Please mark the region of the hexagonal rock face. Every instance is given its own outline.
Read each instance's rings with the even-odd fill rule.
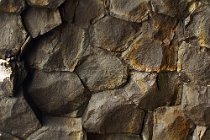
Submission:
[[[210,123],[210,103],[209,99],[210,95],[210,87],[208,86],[203,86],[192,84],[185,84],[183,88],[182,106],[182,110],[183,109],[185,114],[195,122],[195,124],[203,126],[208,126]]]
[[[81,123],[81,118],[73,118],[55,117],[45,117],[43,123],[43,127],[28,137],[26,140],[56,140],[60,139],[61,140],[85,140],[86,135],[85,134],[83,131]]]
[[[80,26],[84,28],[87,28],[96,18],[100,18],[100,17],[104,16],[105,11],[104,6],[104,1],[107,1],[105,0],[80,0],[77,8],[76,9],[75,18],[74,20],[75,24]]]
[[[0,97],[0,130],[2,131],[21,138],[25,138],[32,133],[37,130],[40,126],[40,124],[35,115],[29,106],[26,102],[23,96],[24,95],[20,95],[16,98],[14,98]],[[1,136],[0,138],[1,140]]]
[[[154,102],[157,100],[158,92],[157,86],[156,82],[157,74],[143,73],[136,72],[132,72],[131,75],[130,81],[128,83],[125,87],[124,89],[123,96],[127,99],[125,100],[131,101],[141,108],[148,109],[152,109],[157,108],[159,103]],[[153,102],[153,104],[148,104],[151,102]]]
[[[26,0],[29,5],[39,7],[54,8],[56,8],[60,6],[65,0]]]
[[[91,140],[142,140],[139,135],[125,134],[107,134],[103,135],[95,134],[90,134],[87,136],[88,140],[90,139]]]
[[[100,49],[96,48],[92,49],[86,57],[85,55],[81,61],[81,63],[76,69],[76,71],[79,76],[83,82],[89,89],[91,91],[96,92],[105,90],[109,89],[113,89],[118,87],[125,83],[127,80],[127,75],[128,77],[127,71],[127,67],[116,57]]]
[[[210,82],[210,54],[209,50],[204,49],[206,48],[200,49],[200,48],[196,41],[188,43],[187,42],[183,42],[180,46],[178,54],[178,65],[180,68],[181,72],[185,74],[191,82],[192,81],[193,81],[197,83],[206,85],[207,84]]]
[[[148,39],[147,40],[141,39],[143,40],[140,40],[134,44],[133,43],[132,47],[126,55],[124,56],[125,60],[127,59],[132,68],[133,68],[140,71],[160,71],[160,68],[162,64],[163,57],[163,48],[161,47],[161,43],[160,41],[156,41]]]
[[[32,67],[39,70],[50,71],[69,71],[73,72],[81,56],[85,49],[85,31],[71,24],[67,24],[50,32],[44,36],[40,38],[34,46],[34,50],[31,53],[33,54],[28,54],[28,58],[25,60],[29,62],[30,67]]]
[[[37,37],[38,35],[42,35],[51,30],[62,23],[61,17],[59,11],[54,9],[54,10],[49,9],[35,8],[29,8],[25,13],[23,16],[24,23],[26,27],[26,28],[30,34],[33,38]]]
[[[130,64],[131,68],[132,68],[139,71],[153,72],[168,71],[175,71],[176,69],[177,62],[178,40],[177,42],[178,37],[176,34],[176,30],[174,29],[176,26],[176,21],[171,18],[162,16],[163,15],[155,15],[152,19],[147,21],[143,23],[142,28],[142,34],[135,39],[128,49],[124,52],[123,52],[122,56],[127,63]]]
[[[20,140],[20,139],[7,133],[1,132],[0,130],[0,140]]]
[[[0,58],[6,59],[4,58],[9,57],[13,55],[16,55],[20,49],[24,42],[26,38],[26,34],[27,35],[25,31],[21,21],[21,17],[16,15],[10,14],[0,14],[0,22],[1,20],[0,29]]]
[[[169,71],[173,71],[176,70],[176,57],[171,53],[175,53],[174,49],[170,50],[169,46],[168,48],[163,47],[161,42],[157,40],[142,38],[144,39],[137,40],[123,55],[124,60],[126,60],[130,65],[133,69],[140,71],[153,72],[151,71],[159,72],[165,70]],[[170,53],[173,55],[168,55],[168,53]],[[169,51],[171,51],[173,52],[169,52]]]
[[[146,19],[148,18],[148,14],[150,13],[151,6],[150,8],[149,0],[111,0],[110,3],[110,7],[111,15],[116,17],[119,18],[129,21],[134,22],[141,22]]]
[[[154,115],[153,137],[152,139],[157,140],[182,140],[186,139],[190,129],[191,129],[192,125],[190,121],[184,117],[184,115],[180,107],[181,106],[175,106],[173,107],[162,107],[155,110]]]
[[[81,110],[83,105],[87,102],[87,99],[85,94],[85,90],[80,80],[76,74],[68,72],[54,72],[48,73],[40,71],[35,71],[30,84],[28,88],[28,93],[29,95],[40,110],[45,114],[59,115],[63,115],[68,113],[72,113],[74,111]]]
[[[209,18],[210,11],[210,7],[208,6],[207,6],[195,10],[191,17],[191,19],[189,25],[187,26],[186,33],[186,37],[196,37],[198,38],[198,42],[199,46],[204,47],[210,48],[210,30],[209,32],[210,26],[210,16]]]
[[[135,24],[120,20],[119,19],[108,16],[107,16],[96,23],[91,27],[90,33],[91,39],[90,38],[91,43],[93,46],[105,49],[109,51],[117,51],[117,52],[125,50],[130,44],[130,40],[131,42],[134,38],[138,30],[138,25],[140,29],[140,25]]]
[[[25,8],[25,4],[24,0],[1,0],[0,3],[0,12],[11,13],[19,13]]]
[[[111,90],[113,91],[108,91],[102,92],[92,95],[91,100],[90,100],[85,112],[83,115],[83,125],[85,129],[87,132],[102,133],[128,133],[139,134],[141,131],[141,125],[143,122],[144,115],[144,111],[131,104],[124,102],[126,101],[124,97],[122,96],[123,92],[123,90]]]
[[[151,0],[151,3],[153,7],[153,10],[157,13],[167,15],[173,17],[179,18],[182,19],[186,17],[188,13],[188,2],[190,1],[184,0],[175,0],[177,1],[171,0]]]

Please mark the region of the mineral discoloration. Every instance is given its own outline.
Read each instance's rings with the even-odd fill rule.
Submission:
[[[210,0],[24,0],[0,0],[0,124],[0,140],[10,139],[15,140],[59,140],[170,140],[210,140],[210,105],[209,101],[210,85],[210,35],[209,31],[210,25]]]

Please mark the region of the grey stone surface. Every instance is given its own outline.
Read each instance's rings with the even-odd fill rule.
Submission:
[[[26,0],[27,2],[30,6],[41,7],[52,8],[56,8],[60,6],[65,0]]]
[[[9,98],[7,97],[0,96],[0,130],[4,132],[6,132],[10,134],[21,138],[25,138],[35,131],[41,126],[37,118],[34,113],[25,100],[22,94],[22,93],[16,97]]]
[[[110,91],[106,91],[102,92],[92,95],[83,117],[83,126],[87,132],[100,133],[118,133],[116,134],[122,133],[126,133],[139,134],[141,131],[141,126],[143,122],[144,116],[144,111],[138,108],[130,102],[130,103],[125,101],[127,100],[123,97],[123,90],[114,90]]]
[[[34,51],[29,54],[26,60],[30,66],[31,67],[39,70],[50,71],[69,71],[73,72],[77,64],[85,50],[87,45],[85,37],[86,37],[85,32],[84,30],[72,24],[66,24],[50,32],[38,40],[34,46]]]
[[[15,0],[0,0],[0,134],[0,140],[59,140],[184,140],[210,140],[210,125],[209,97],[210,77],[210,39],[209,34],[210,20],[210,0],[204,0]]]
[[[43,122],[44,126],[28,137],[26,140],[64,140],[86,140],[86,135],[84,131],[83,130],[81,123],[81,118],[73,118],[55,117],[45,117]]]
[[[182,140],[186,139],[190,130],[193,125],[191,123],[189,119],[185,118],[184,114],[182,111],[180,106],[176,106],[172,107],[162,107],[155,110],[153,120],[154,120],[153,133],[153,140],[160,140],[158,139],[165,140]]]
[[[150,1],[148,0],[111,0],[110,3],[110,9],[111,15],[116,17],[122,19],[133,22],[141,22],[148,18],[149,15],[151,10]]]
[[[193,11],[192,15],[190,16],[190,20],[188,24],[187,25],[185,36],[188,38],[193,37],[197,37],[197,39],[199,46],[203,47],[210,48],[210,41],[209,43],[210,35],[209,31],[210,23],[210,19],[208,15],[210,14],[210,7],[208,6],[204,6],[200,8]]]
[[[50,72],[35,71],[32,77],[32,80],[28,87],[28,93],[31,98],[37,106],[44,114],[59,115],[64,115],[72,112],[77,110],[81,110],[84,108],[82,108],[88,100],[87,96],[88,96],[86,91],[77,75],[75,73],[67,72]]]
[[[185,84],[183,88],[182,106],[182,110],[183,109],[185,114],[194,121],[195,124],[203,126],[208,126],[210,123],[209,119],[210,117],[210,104],[209,100],[210,92],[210,87],[208,86],[203,86],[195,84]]]
[[[131,41],[135,38],[135,35],[138,31],[140,27],[140,25],[128,22],[114,18],[110,16],[106,16],[97,22],[91,27],[90,32],[91,40],[90,38],[91,43],[93,46],[105,49],[109,51],[118,51],[116,52],[124,51],[129,46]]]
[[[84,55],[80,63],[76,69],[76,71],[79,76],[85,85],[88,87],[90,91],[95,92],[111,89],[113,89],[118,87],[125,83],[127,80],[128,75],[127,71],[127,67],[122,63],[120,59],[113,55],[112,55],[101,49],[93,48],[91,48],[89,52]]]
[[[129,47],[122,55],[123,58],[130,66],[132,68],[139,71],[153,72],[168,71],[176,71],[178,46],[178,42],[179,36],[178,38],[177,34],[179,30],[175,30],[176,24],[176,20],[169,17],[165,17],[162,15],[153,15],[155,16],[143,23],[142,22],[141,34],[131,43]]]
[[[1,0],[0,3],[0,12],[7,13],[18,13],[22,12],[23,9],[24,11],[25,5],[25,1],[23,0]]]
[[[2,14],[4,13],[0,14],[0,22],[1,20],[0,29],[0,58],[5,59],[5,58],[13,56],[17,54],[18,53],[26,38],[27,33],[26,32],[23,26],[21,21],[21,17],[17,15],[11,14]]]
[[[38,35],[42,35],[56,27],[62,23],[61,16],[58,10],[56,9],[52,9],[36,8],[30,7],[27,11],[23,16],[23,18],[24,24],[26,28],[30,35],[34,38],[38,36]]]
[[[107,0],[80,0],[76,9],[75,18],[75,24],[84,28],[90,27],[89,26],[89,25],[99,18],[104,16],[105,12],[104,2]]]
[[[186,17],[189,11],[188,12],[188,8],[189,2],[192,0],[175,0],[177,1],[169,0],[151,0],[151,2],[153,9],[156,13],[162,14],[173,17],[182,19]]]
[[[180,68],[180,72],[182,72],[185,76],[186,74],[186,78],[185,82],[190,81],[192,81],[199,84],[203,84],[205,85],[209,83],[210,81],[210,58],[209,51],[204,48],[202,50],[198,44],[196,40],[190,42],[189,43],[184,41],[185,42],[182,42],[179,48],[178,57],[178,64]]]

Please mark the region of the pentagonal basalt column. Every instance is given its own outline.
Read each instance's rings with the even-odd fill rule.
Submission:
[[[76,72],[79,76],[83,82],[88,88],[89,90],[93,92],[97,92],[105,90],[112,89],[116,88],[122,85],[127,81],[128,73],[126,65],[123,64],[120,59],[113,55],[112,55],[101,49],[95,48],[91,48],[89,52],[87,50],[87,54],[85,54],[81,60],[80,65],[77,66],[76,71]]]
[[[94,94],[91,98],[85,112],[83,116],[83,125],[86,131],[89,132],[102,134],[107,133],[115,134],[126,133],[139,134],[141,131],[141,126],[143,122],[144,116],[145,115],[144,111],[140,109],[131,102],[133,101],[126,101],[125,97],[124,96],[124,91],[119,89],[120,90],[113,90],[101,92]]]
[[[35,50],[27,54],[26,61],[28,64],[30,68],[51,72],[52,71],[69,71],[73,72],[79,61],[81,59],[82,55],[87,47],[87,40],[86,36],[87,36],[84,30],[72,24],[65,24],[60,27],[56,29],[51,31],[44,36],[40,37],[36,42],[33,47],[34,49]]]
[[[117,52],[121,52],[127,49],[130,44],[135,37],[135,33],[136,35],[140,29],[140,25],[133,23],[132,23],[115,18],[114,18],[110,16],[106,16],[98,21],[93,25],[91,26],[90,31],[90,44],[96,47],[104,49],[110,51]]]
[[[27,88],[28,93],[27,93],[34,102],[37,107],[41,110],[43,114],[47,114],[60,116],[63,115],[67,115],[76,111],[76,116],[78,116],[81,110],[82,111],[83,110],[83,106],[88,102],[88,94],[77,75],[75,73],[67,72],[49,72],[35,71],[31,79],[32,80],[28,87]]]

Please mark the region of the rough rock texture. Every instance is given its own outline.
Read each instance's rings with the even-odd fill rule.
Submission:
[[[151,2],[153,9],[156,13],[162,14],[173,17],[182,19],[185,18],[189,11],[188,10],[188,5],[190,1],[193,1],[191,0],[175,0],[177,1],[169,0],[151,0]]]
[[[13,97],[11,98],[0,96],[0,130],[21,138],[25,138],[35,131],[39,128],[40,128],[40,124],[34,113],[23,97],[22,93],[17,97]]]
[[[208,15],[210,14],[210,7],[201,7],[197,9],[196,9],[190,17],[191,18],[191,22],[188,23],[188,27],[186,29],[186,37],[196,37],[198,38],[198,42],[199,46],[203,47],[210,48],[209,35],[210,35],[209,31],[210,19]]]
[[[188,133],[190,130],[192,126],[192,125],[189,120],[184,117],[184,114],[181,109],[180,106],[175,106],[173,107],[163,107],[159,108],[154,112],[154,116],[153,121],[154,119],[153,134],[153,139],[156,140],[162,139],[163,140],[183,140],[187,138]]]
[[[1,20],[0,29],[0,58],[4,59],[12,56],[17,55],[17,54],[21,47],[24,43],[27,34],[23,26],[21,21],[21,17],[17,15],[9,14],[2,14],[4,13],[0,14],[0,22]]]
[[[199,45],[195,41],[191,43],[183,42],[180,46],[179,51],[178,64],[183,74],[184,72],[187,81],[191,81],[195,82],[199,84],[203,84],[205,85],[209,83],[210,81],[210,54],[209,50],[205,50],[205,48],[201,49]]]
[[[0,140],[105,140],[210,140],[210,104],[209,100],[210,86],[210,0],[205,0],[0,0],[0,134]]]
[[[84,140],[86,139],[86,135],[83,131],[81,123],[81,118],[72,118],[54,117],[45,117],[44,120],[43,124],[44,126],[28,137],[26,140],[64,140]]]
[[[105,17],[93,25],[91,28],[90,34],[91,38],[91,43],[93,46],[105,49],[109,51],[122,51],[128,48],[130,41],[135,37],[135,33],[137,33],[137,27],[135,27],[136,24],[131,23],[124,21],[108,16],[106,17]]]
[[[77,110],[82,108],[81,107],[87,100],[85,89],[77,75],[75,73],[65,72],[64,73],[60,72],[50,72],[50,73],[39,71],[35,71],[33,75],[32,80],[28,88],[28,93],[37,106],[44,114],[61,115],[67,114]]]
[[[85,31],[80,28],[71,24],[67,24],[50,32],[44,36],[39,39],[34,46],[34,48],[33,55],[29,54],[27,60],[29,64],[30,65],[36,69],[40,70],[49,71],[69,71],[73,72],[84,51],[86,47],[85,38]]]
[[[124,59],[130,66],[132,68],[139,71],[157,72],[162,71],[175,71],[176,69],[177,62],[178,42],[175,42],[178,40],[178,36],[176,35],[178,31],[175,30],[176,20],[169,17],[165,17],[162,15],[155,15],[154,18],[144,22],[142,26],[141,33],[131,44],[129,48],[121,55]]]
[[[185,84],[183,88],[182,106],[183,110],[184,110],[186,115],[194,121],[196,125],[206,126],[210,124],[209,120],[210,114],[210,103],[209,99],[210,93],[210,88],[208,85],[207,87],[205,86],[190,84]]]
[[[84,28],[86,28],[97,19],[104,16],[105,12],[104,2],[107,0],[79,0],[78,6],[77,6],[75,14],[75,24]]]
[[[60,14],[58,10],[52,9],[54,10],[49,9],[33,8],[29,8],[25,14],[23,16],[24,23],[26,27],[26,28],[30,35],[34,38],[38,36],[38,35],[42,35],[51,30],[62,23]]]
[[[25,1],[23,0],[17,0],[19,1],[15,0],[1,0],[0,3],[0,12],[11,13],[18,13],[22,12],[23,9],[24,11],[25,5]]]
[[[141,22],[146,19],[148,18],[148,14],[150,13],[151,9],[149,2],[149,0],[110,0],[110,7],[111,15],[115,16],[115,17],[123,19],[128,21],[137,22]]]
[[[112,91],[107,91],[98,93],[93,95],[90,100],[86,110],[83,117],[83,123],[85,130],[89,132],[100,133],[128,133],[137,134],[141,132],[141,125],[143,122],[144,115],[144,111],[140,109],[139,109],[134,105],[126,101],[122,94],[124,92],[121,90],[114,90]],[[117,121],[119,123],[114,123]]]
[[[52,8],[56,8],[60,6],[65,0],[26,0],[29,5],[37,7],[41,7]]]
[[[83,82],[88,87],[90,91],[96,92],[104,90],[116,88],[120,86],[126,82],[128,74],[127,73],[127,68],[116,56],[112,55],[107,52],[100,49],[94,48],[90,48],[87,52],[83,57],[80,64],[77,68],[76,71],[79,76]]]

